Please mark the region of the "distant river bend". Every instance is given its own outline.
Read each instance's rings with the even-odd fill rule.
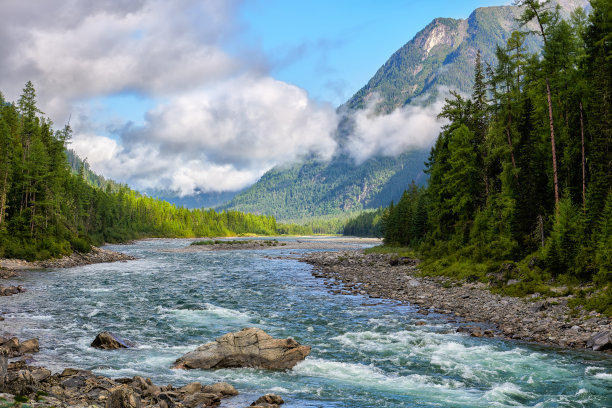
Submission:
[[[0,298],[0,310],[5,312],[2,330],[24,338],[39,337],[42,351],[36,357],[37,363],[58,371],[66,367],[86,368],[113,377],[146,376],[156,383],[180,385],[193,381],[208,383],[226,381],[236,386],[242,395],[223,401],[224,407],[244,407],[265,392],[282,394],[287,407],[497,407],[522,406],[547,407],[612,407],[612,357],[595,353],[562,350],[457,334],[445,316],[416,314],[414,308],[394,302],[368,299],[361,296],[335,295],[311,275],[311,266],[291,259],[269,259],[278,255],[290,256],[305,250],[275,248],[266,250],[177,252],[167,250],[187,246],[191,240],[147,240],[128,245],[106,247],[139,257],[134,261],[92,265],[67,269],[29,272],[11,282],[27,286],[29,292],[8,298]],[[292,336],[301,343],[313,346],[311,355],[290,372],[276,372],[248,369],[208,371],[173,370],[169,368],[177,357],[223,334],[250,326],[259,327],[276,337]],[[136,343],[136,349],[109,352],[92,349],[88,346],[100,330],[110,330]],[[426,325],[414,324],[425,318]]]

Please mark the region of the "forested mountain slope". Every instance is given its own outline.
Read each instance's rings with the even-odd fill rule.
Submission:
[[[339,111],[351,113],[365,108],[372,98],[381,98],[378,107],[382,114],[407,105],[427,105],[435,100],[441,87],[470,94],[474,81],[473,77],[474,61],[477,50],[481,50],[484,63],[493,63],[497,44],[503,46],[518,25],[514,19],[520,15],[520,9],[512,6],[478,8],[465,20],[437,18],[390,57],[369,82],[341,107]],[[430,149],[401,154],[396,157],[374,157],[357,166],[344,152],[328,163],[310,161],[285,168],[273,168],[255,184],[235,197],[228,203],[220,207],[274,215],[282,220],[345,212],[388,205],[392,200],[397,201],[412,180],[422,184],[425,179],[423,168]],[[587,0],[559,0],[563,17],[578,6],[588,6]],[[527,50],[534,51],[540,45],[536,36],[530,36],[525,43]],[[346,130],[339,130],[340,145],[347,136]]]
[[[45,259],[69,254],[73,251],[88,252],[91,244],[123,241],[144,237],[177,237],[234,235],[241,233],[275,234],[279,232],[274,218],[230,211],[218,213],[213,210],[189,210],[149,197],[96,175],[90,171],[85,163],[72,153],[66,154],[66,142],[71,138],[71,128],[67,125],[61,130],[54,130],[51,121],[43,117],[36,104],[36,94],[32,83],[28,81],[17,103],[6,101],[0,91],[0,258]]]
[[[240,211],[272,215],[281,220],[299,221],[306,218],[379,207],[388,204],[388,197],[400,196],[405,188],[405,179],[414,179],[419,182],[424,182],[426,176],[422,171],[426,151],[417,151],[403,154],[397,158],[381,157],[370,159],[359,166],[355,166],[351,158],[345,155],[328,162],[324,162],[313,160],[288,167],[271,169],[255,184],[237,196],[226,205],[218,208],[225,209],[230,208]]]

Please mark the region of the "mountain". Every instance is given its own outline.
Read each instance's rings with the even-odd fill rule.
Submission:
[[[403,154],[397,158],[381,157],[372,158],[357,167],[349,156],[344,155],[327,162],[312,160],[287,167],[274,168],[263,175],[257,183],[236,196],[227,204],[217,208],[222,209],[232,209],[251,213],[272,215],[279,220],[297,221],[312,217],[337,214],[388,205],[388,197],[400,197],[406,187],[405,179],[423,183],[426,178],[422,171],[424,157],[428,153],[422,150]]]
[[[376,97],[378,114],[384,114],[406,106],[432,104],[440,95],[440,90],[446,88],[469,94],[473,84],[474,58],[480,49],[484,63],[493,63],[496,45],[503,46],[514,30],[519,28],[515,20],[521,13],[519,7],[509,6],[477,8],[467,19],[437,18],[391,56],[363,88],[338,109],[346,115],[338,134],[340,145],[344,145],[351,126],[351,115],[367,107]],[[358,165],[343,152],[329,162],[308,161],[288,167],[275,168],[264,174],[258,182],[219,208],[275,215],[280,220],[292,220],[388,205],[392,200],[397,201],[412,180],[422,183],[426,180],[423,171],[429,150],[420,150],[401,154],[395,157],[374,157]],[[565,18],[573,8],[588,6],[588,0],[558,0]],[[540,47],[536,36],[528,36],[525,46],[534,53]]]
[[[144,193],[149,196],[165,201],[170,202],[178,206],[191,209],[210,208],[218,207],[234,198],[234,197],[241,192],[200,192],[193,195],[185,196],[181,196],[178,192],[167,190],[145,190]]]

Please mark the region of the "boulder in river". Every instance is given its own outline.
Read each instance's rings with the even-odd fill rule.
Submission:
[[[94,340],[91,344],[91,347],[108,350],[115,349],[126,348],[130,348],[134,346],[134,344],[110,332],[105,331],[98,334]]]
[[[14,295],[20,293],[26,292],[26,289],[21,286],[4,286],[0,285],[0,296],[9,296]]]
[[[587,342],[586,347],[591,348],[595,351],[602,351],[612,349],[612,333],[608,331],[604,331],[596,334],[590,338]]]
[[[209,385],[202,387],[202,391],[208,393],[213,393],[218,395],[221,397],[238,395],[240,393],[233,386],[225,382],[220,382],[215,384]]]
[[[303,346],[293,339],[276,339],[258,328],[245,328],[238,332],[229,333],[217,339],[213,342],[205,344],[179,358],[172,368],[187,369],[205,369],[238,368],[245,367],[277,370],[290,369],[305,358],[310,352],[310,346]]]
[[[34,338],[21,342],[19,345],[18,349],[18,353],[21,355],[28,353],[34,353],[39,352],[39,344],[38,339]]]
[[[38,339],[35,338],[20,342],[17,337],[8,338],[4,338],[0,337],[0,349],[6,350],[8,357],[18,357],[28,353],[35,353],[39,351],[39,346]]]
[[[256,401],[251,404],[251,407],[267,407],[269,408],[274,407],[278,407],[284,403],[283,398],[278,395],[274,394],[266,394],[266,395],[259,397]]]

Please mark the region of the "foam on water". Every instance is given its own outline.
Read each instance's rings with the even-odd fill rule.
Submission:
[[[169,309],[158,306],[157,311],[167,316],[170,316],[182,325],[200,325],[204,326],[209,325],[211,319],[228,323],[246,323],[251,322],[256,319],[257,315],[252,315],[248,313],[219,306],[208,303],[205,303],[203,309],[192,309],[188,308],[182,309]]]
[[[594,378],[601,379],[605,380],[612,381],[612,374],[608,373],[598,373],[593,376]]]
[[[185,253],[157,252],[187,245],[189,240],[153,240],[127,246],[111,247],[141,258],[136,261],[96,265],[22,276],[20,283],[30,291],[12,299],[0,299],[0,309],[6,313],[3,327],[21,338],[39,337],[41,351],[36,357],[37,362],[58,371],[66,367],[86,368],[113,377],[140,375],[151,378],[156,384],[183,385],[194,380],[207,384],[225,380],[237,387],[242,395],[223,403],[229,406],[247,406],[260,395],[270,392],[282,394],[288,408],[418,407],[447,406],[457,407],[526,406],[548,408],[563,406],[599,407],[612,405],[611,387],[612,359],[602,356],[599,360],[591,353],[567,352],[492,339],[478,339],[453,332],[454,327],[441,315],[417,316],[413,307],[382,300],[373,305],[365,297],[332,295],[319,280],[312,279],[311,266],[286,259],[272,261],[263,257],[267,252],[243,251]],[[203,370],[171,370],[171,366],[178,357],[224,334],[249,326],[259,327],[276,337],[293,337],[301,343],[312,346],[311,355],[292,370],[279,372],[253,369]],[[133,349],[108,352],[92,349],[89,344],[101,330],[109,330],[137,344]],[[417,319],[427,322],[422,326],[414,326]],[[277,250],[269,254],[291,254]]]
[[[440,390],[438,391],[460,389],[465,388],[463,383],[445,378],[439,378],[418,374],[413,374],[406,376],[401,376],[391,375],[372,365],[368,365],[331,361],[319,359],[308,359],[298,364],[293,370],[297,374],[307,376],[321,377],[334,380],[355,384],[365,385],[369,388],[376,388],[407,393],[411,391],[422,390],[434,388]]]

